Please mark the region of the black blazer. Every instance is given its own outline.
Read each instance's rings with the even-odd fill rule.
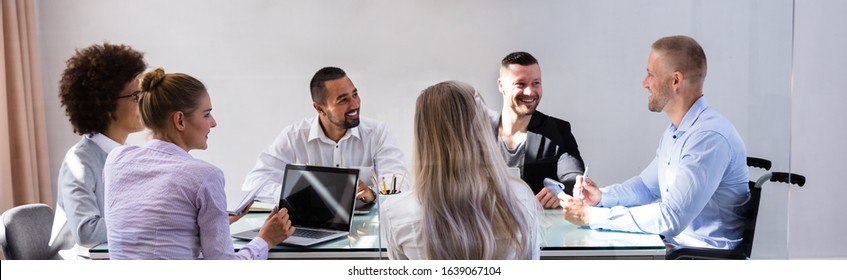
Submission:
[[[531,117],[527,132],[525,158],[524,158],[522,178],[532,189],[534,193],[538,193],[543,187],[543,178],[550,178],[557,179],[565,185],[567,194],[571,195],[576,176],[581,174],[584,170],[584,162],[579,153],[577,143],[572,133],[569,122],[546,115],[536,110]],[[497,137],[500,118],[499,114],[496,119],[492,119],[495,137]],[[562,170],[563,176],[558,176],[558,170]]]

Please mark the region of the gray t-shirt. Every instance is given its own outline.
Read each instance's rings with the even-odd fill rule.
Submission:
[[[525,148],[526,150],[525,140],[517,145],[514,151],[509,150],[506,144],[502,139],[498,137],[498,146],[505,161],[508,167],[515,167],[520,169],[521,176],[523,173],[523,166],[525,155]]]

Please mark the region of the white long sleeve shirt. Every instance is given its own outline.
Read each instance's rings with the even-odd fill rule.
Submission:
[[[386,246],[389,258],[393,260],[418,260],[425,259],[425,248],[422,240],[424,210],[416,191],[409,191],[396,195],[382,196],[380,213],[379,217],[381,232],[387,242]],[[541,241],[539,230],[539,220],[543,213],[540,205],[529,187],[522,181],[510,180],[511,186],[510,190],[514,191],[514,197],[524,205],[528,220],[529,232],[528,244],[521,244],[532,249],[529,256],[521,256],[514,252],[500,252],[496,254],[506,259],[540,259]],[[501,250],[508,250],[511,248],[497,248]]]
[[[260,154],[255,166],[245,179],[242,190],[249,190],[261,186],[265,186],[256,197],[259,201],[274,204],[278,202],[282,178],[286,164],[301,164],[360,169],[360,180],[372,186],[370,178],[375,169],[377,177],[397,175],[407,175],[402,151],[398,147],[395,139],[389,135],[384,123],[363,117],[357,127],[348,129],[347,133],[337,142],[327,137],[319,124],[319,117],[316,115],[284,128],[271,145]],[[406,180],[400,190],[408,190],[411,182]]]

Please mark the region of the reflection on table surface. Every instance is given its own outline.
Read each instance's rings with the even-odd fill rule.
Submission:
[[[549,209],[545,210],[540,222],[540,230],[543,240],[542,245],[542,251],[547,250],[585,249],[589,250],[612,249],[624,250],[629,249],[659,249],[664,250],[664,244],[658,235],[599,230],[594,230],[587,227],[579,227],[564,220],[561,209]]]
[[[658,235],[609,231],[600,231],[574,225],[564,220],[560,209],[549,209],[544,211],[540,221],[540,229],[542,252],[542,258],[559,258],[564,257],[587,258],[624,258],[637,257],[661,259],[664,255],[664,244]],[[308,247],[296,247],[280,245],[271,248],[271,257],[292,258],[322,257],[335,258],[350,258],[354,257],[375,258],[385,258],[385,241],[379,239],[379,227],[378,210],[374,209],[367,215],[356,215],[353,219],[350,235],[346,238],[342,238]],[[256,214],[250,213],[232,226],[232,233],[261,226],[268,214]],[[235,240],[235,244],[238,249],[248,242],[243,240]],[[305,252],[315,253],[311,256],[297,255]]]
[[[297,252],[342,252],[346,251],[371,252],[376,253],[385,246],[380,246],[379,233],[379,224],[377,210],[372,210],[368,215],[354,215],[351,224],[350,234],[345,238],[340,238],[307,247],[302,247],[282,245],[277,245],[271,248],[270,252],[272,256],[276,253]],[[235,233],[261,227],[269,213],[249,213],[235,223],[231,225],[231,232]],[[234,248],[239,249],[250,241],[233,238]],[[380,254],[376,254],[372,256],[377,259]]]
[[[560,208],[544,210],[540,223],[540,230],[542,251],[541,255],[542,259],[593,259],[597,258],[610,259],[635,258],[663,259],[665,247],[658,235],[594,230],[587,227],[579,227],[564,220]],[[353,216],[350,234],[345,238],[341,238],[307,247],[279,245],[273,246],[269,253],[269,259],[382,259],[387,258],[385,251],[385,241],[380,239],[378,209],[374,208],[369,214]],[[231,226],[231,232],[236,233],[261,227],[269,213],[249,213]],[[90,249],[92,259],[108,259],[108,244],[102,244]],[[245,245],[250,241],[232,238],[236,251]]]

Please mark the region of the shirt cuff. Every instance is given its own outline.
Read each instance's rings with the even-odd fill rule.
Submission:
[[[253,259],[268,259],[269,245],[266,240],[260,237],[255,237],[257,238],[252,239],[249,243],[242,248],[243,251],[246,248],[250,248],[253,253]]]
[[[613,206],[613,205],[617,205],[617,198],[613,193],[612,194],[608,188],[598,188],[601,192],[601,199],[597,204],[595,207],[603,207],[610,208],[606,206],[608,205]]]
[[[599,229],[606,228],[611,211],[611,209],[607,208],[593,207],[589,207],[589,227],[592,229]]]

